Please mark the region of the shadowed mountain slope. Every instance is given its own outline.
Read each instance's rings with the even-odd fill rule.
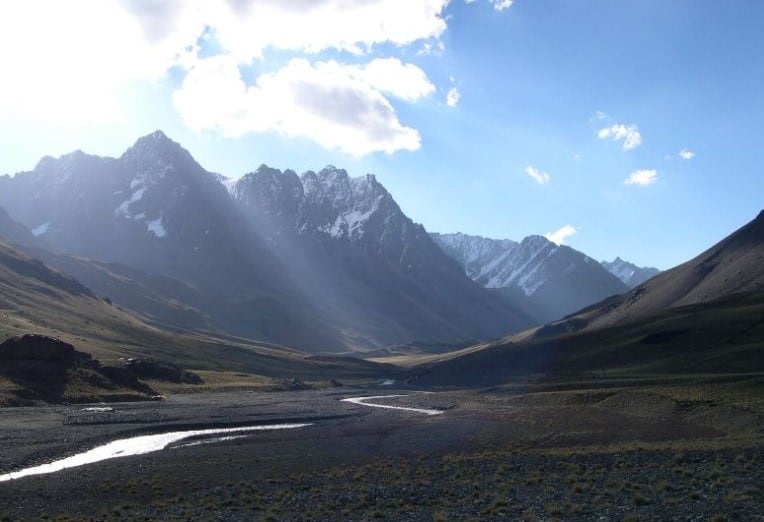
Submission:
[[[0,241],[0,343],[9,338],[32,333],[58,338],[95,357],[105,364],[118,364],[119,357],[149,357],[162,361],[172,362],[188,368],[212,371],[245,372],[269,377],[328,378],[390,374],[390,368],[360,361],[354,364],[347,362],[311,360],[304,353],[283,347],[253,343],[242,339],[226,338],[180,331],[170,331],[147,323],[142,317],[124,310],[96,296],[88,289],[75,280],[49,268],[41,262]]]
[[[30,231],[25,227],[11,218],[5,209],[0,206],[0,238],[6,242],[22,246],[43,246],[43,243]]]
[[[239,179],[231,189],[233,200],[294,278],[313,295],[333,324],[369,346],[429,342],[460,342],[490,337],[530,326],[533,322],[523,312],[487,292],[464,275],[462,268],[439,249],[421,225],[413,223],[401,210],[387,190],[371,175],[351,179],[346,171],[332,167],[302,175],[261,166],[258,170]]]
[[[764,291],[727,296],[714,302],[677,307],[630,322],[603,328],[529,338],[515,342],[503,340],[466,350],[413,369],[411,376],[417,385],[458,386],[493,386],[528,378],[554,381],[560,379],[590,379],[592,387],[608,380],[640,377],[665,378],[675,375],[714,374],[719,375],[764,372]]]
[[[578,329],[584,326],[592,328],[612,325],[635,320],[674,307],[707,303],[737,293],[764,291],[764,210],[755,219],[692,260],[660,274],[622,295],[604,301],[579,312],[562,322],[570,329]]]
[[[343,336],[323,321],[305,293],[295,286],[277,261],[231,206],[229,195],[217,176],[202,169],[184,149],[159,131],[140,139],[119,158],[103,158],[75,152],[56,159],[44,157],[33,171],[0,178],[0,202],[14,218],[29,228],[42,231],[40,237],[60,253],[131,266],[142,272],[181,280],[203,292],[215,313],[222,330],[263,340],[308,348],[340,344]],[[108,295],[107,289],[94,286],[97,292]]]
[[[504,383],[523,375],[554,379],[565,375],[596,379],[643,375],[764,372],[764,211],[757,218],[689,262],[662,273],[624,295],[616,296],[550,325],[517,336],[470,348],[433,359],[411,373],[421,384],[485,386]]]
[[[33,171],[0,178],[0,205],[6,206],[10,215],[56,250],[56,256],[37,251],[33,254],[86,282],[94,291],[170,325],[218,331],[318,352],[336,352],[419,342],[450,344],[494,338],[535,324],[525,313],[474,283],[433,242],[422,226],[412,222],[372,175],[352,179],[344,170],[331,167],[300,175],[263,166],[234,183],[203,169],[183,148],[158,131],[140,139],[119,158],[101,158],[77,152],[56,159],[45,157]]]

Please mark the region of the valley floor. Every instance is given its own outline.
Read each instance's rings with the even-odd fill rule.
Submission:
[[[211,444],[177,447],[146,455],[116,459],[50,474],[0,483],[0,520],[35,519],[72,520],[515,520],[764,520],[764,378],[751,376],[718,383],[634,384],[593,389],[580,385],[557,391],[538,386],[518,386],[487,391],[445,391],[424,394],[379,387],[261,393],[241,391],[212,394],[175,395],[163,402],[110,404],[114,411],[83,411],[84,405],[0,409],[0,474],[67,456],[118,438],[163,431],[307,421],[314,424],[297,430],[252,433],[243,438]],[[377,408],[341,401],[349,396],[410,394],[381,403],[445,411],[440,416]]]

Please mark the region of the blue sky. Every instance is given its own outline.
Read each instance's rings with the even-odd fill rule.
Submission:
[[[300,171],[335,164],[356,175],[374,172],[410,217],[432,231],[466,233],[518,240],[527,235],[559,232],[555,238],[598,259],[622,258],[665,269],[691,258],[755,216],[764,206],[759,156],[764,112],[763,3],[758,1],[654,0],[619,2],[604,0],[472,0],[373,0],[358,3],[323,0],[198,1],[76,0],[66,3],[39,0],[0,6],[0,61],[5,67],[0,88],[0,174],[28,170],[45,154],[59,155],[78,148],[95,154],[118,155],[140,136],[159,128],[186,147],[204,167],[235,178],[263,164]]]

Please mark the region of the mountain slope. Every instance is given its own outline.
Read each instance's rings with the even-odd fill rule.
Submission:
[[[505,340],[468,349],[415,368],[409,376],[420,386],[493,386],[535,378],[552,382],[568,380],[582,380],[594,387],[633,378],[648,378],[659,381],[670,376],[747,374],[764,371],[764,291],[727,296],[712,302],[673,308],[629,322],[602,328],[528,338],[514,342]]]
[[[760,291],[764,289],[764,210],[755,219],[692,260],[660,274],[622,295],[605,301],[580,312],[562,323],[571,328],[574,322],[577,330],[583,325],[592,328],[627,322],[674,307],[706,303],[737,293]]]
[[[639,267],[629,262],[623,260],[618,256],[613,262],[604,261],[600,262],[604,268],[617,277],[630,288],[632,288],[643,283],[661,272],[657,268],[649,267]]]
[[[627,293],[603,301],[556,323],[511,339],[506,339],[443,356],[417,369],[413,374],[423,384],[474,385],[484,386],[506,382],[517,376],[533,374],[556,378],[573,375],[603,378],[636,375],[763,372],[764,366],[764,211],[757,218],[687,263],[662,273]]]
[[[434,244],[423,227],[412,222],[373,176],[350,178],[345,171],[332,167],[301,175],[263,167],[233,183],[202,168],[187,151],[158,131],[140,139],[119,158],[102,158],[76,152],[57,159],[44,158],[33,171],[0,178],[0,202],[13,218],[34,231],[61,256],[57,257],[34,252],[56,266],[76,274],[97,292],[170,324],[187,327],[198,319],[200,327],[316,351],[336,351],[418,342],[450,344],[497,337],[530,326],[534,322],[515,307],[477,285]],[[168,303],[178,302],[177,315]]]
[[[509,240],[496,240],[461,234],[432,234],[433,239],[447,254],[462,264],[468,276],[485,287],[495,289],[506,298],[519,306],[525,306],[540,323],[554,320],[602,299],[626,291],[627,287],[594,260],[567,246],[559,246],[540,236],[529,236],[519,243]]]
[[[283,171],[262,166],[258,170],[241,178],[231,189],[234,201],[295,279],[299,280],[321,303],[331,322],[358,340],[371,346],[420,342],[458,342],[490,337],[529,326],[532,322],[523,313],[486,292],[467,278],[459,266],[441,252],[421,225],[415,224],[405,216],[392,197],[372,175],[352,179],[346,171],[330,166],[318,172],[309,171],[299,177],[292,171]]]
[[[90,290],[75,280],[51,269],[6,243],[0,242],[0,343],[9,338],[32,333],[58,338],[95,357],[105,364],[119,364],[120,357],[148,357],[178,364],[193,369],[212,371],[242,372],[274,378],[296,378],[322,379],[390,374],[389,368],[360,361],[356,364],[346,361],[340,364],[332,359],[322,361],[309,358],[304,353],[282,347],[254,343],[240,339],[219,337],[189,332],[167,330],[147,323],[141,316],[126,311],[93,294]]]
[[[0,178],[0,205],[5,205],[11,215],[29,228],[44,227],[45,231],[40,237],[61,253],[130,266],[146,273],[178,279],[198,289],[204,296],[222,329],[234,334],[311,349],[341,345],[344,337],[321,318],[319,308],[293,282],[270,252],[233,207],[228,193],[217,175],[204,171],[187,151],[158,131],[140,139],[119,158],[102,158],[77,152],[56,159],[44,158],[33,171]]]
[[[31,232],[25,227],[19,223],[13,220],[4,208],[0,207],[0,239],[13,244],[27,246],[41,246],[43,243]]]

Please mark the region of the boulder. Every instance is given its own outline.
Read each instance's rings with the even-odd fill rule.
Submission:
[[[135,358],[129,359],[125,362],[125,368],[141,379],[153,379],[177,383],[192,384],[203,384],[202,378],[198,375],[169,362],[158,361],[147,358]]]
[[[31,361],[56,363],[69,367],[92,364],[92,355],[77,351],[72,345],[58,339],[42,335],[28,334],[20,337],[12,337],[0,345],[0,361]]]

